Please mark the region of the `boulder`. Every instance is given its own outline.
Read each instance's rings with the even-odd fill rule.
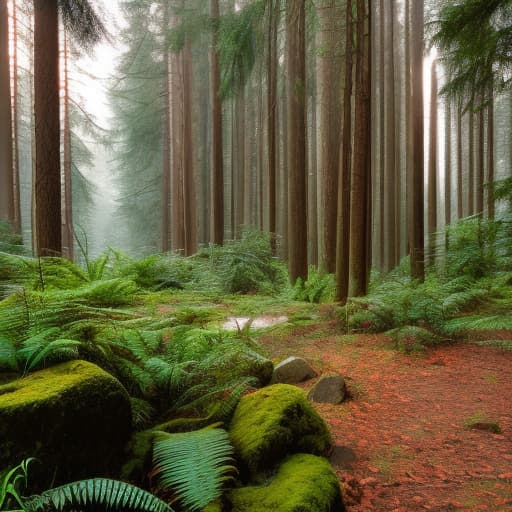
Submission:
[[[326,459],[308,454],[296,454],[287,459],[278,470],[271,482],[261,486],[251,486],[243,487],[233,490],[228,494],[227,499],[232,508],[227,508],[233,512],[340,512],[345,510],[342,501],[339,483],[336,475]]]
[[[92,363],[76,360],[49,368],[0,386],[0,446],[2,467],[14,466],[26,457],[35,457],[42,463],[31,465],[31,481],[36,483],[36,487],[44,488],[51,483],[55,485],[68,481],[95,476],[108,476],[116,473],[122,457],[124,446],[131,433],[131,412],[129,396],[121,384],[113,377]]]
[[[317,374],[305,359],[299,357],[291,356],[275,366],[272,378],[272,383],[280,383],[295,384],[311,378],[316,377]]]
[[[247,473],[252,477],[271,471],[290,453],[310,453],[320,455],[326,452],[331,445],[331,439],[327,426],[308,401],[303,391],[296,387],[285,384],[276,384],[262,389],[243,397],[236,408],[229,430],[231,440],[243,473]]]
[[[339,404],[345,399],[346,393],[346,385],[343,377],[337,374],[333,374],[329,375],[326,375],[321,378],[310,391],[308,397],[310,400],[318,403],[324,403]]]

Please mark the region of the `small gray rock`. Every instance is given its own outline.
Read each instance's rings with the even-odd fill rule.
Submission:
[[[345,398],[346,394],[346,386],[344,378],[337,374],[330,374],[322,377],[309,392],[308,397],[311,401],[322,403],[340,404]]]
[[[275,366],[271,383],[278,383],[295,384],[314,377],[317,375],[311,366],[302,358],[293,356],[286,359]]]

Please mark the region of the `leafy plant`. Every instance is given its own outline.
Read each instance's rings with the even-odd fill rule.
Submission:
[[[192,511],[201,510],[213,500],[220,496],[222,485],[233,477],[229,474],[236,470],[232,464],[233,449],[230,443],[228,434],[225,430],[218,428],[207,428],[193,432],[169,434],[164,432],[159,432],[155,435],[153,456],[154,466],[153,475],[157,477],[159,484],[163,489],[173,491],[188,510]]]
[[[0,510],[10,510],[13,502],[18,506],[19,506],[21,511],[26,511],[27,509],[18,489],[20,483],[24,483],[25,487],[27,484],[29,464],[35,459],[29,458],[23,461],[17,466],[9,470],[0,481]]]
[[[115,511],[154,512],[172,512],[172,508],[166,503],[150,493],[144,490],[125,482],[101,478],[95,478],[71,483],[46,491],[38,495],[23,499],[24,507],[29,512],[48,511],[57,512],[73,509],[77,507],[92,507]]]

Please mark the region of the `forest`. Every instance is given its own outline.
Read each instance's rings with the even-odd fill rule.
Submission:
[[[506,512],[512,505],[512,0],[0,0],[0,511],[281,512]]]

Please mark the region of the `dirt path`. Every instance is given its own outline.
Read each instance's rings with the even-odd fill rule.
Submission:
[[[353,398],[339,406],[322,405],[317,408],[330,425],[336,444],[331,460],[344,486],[349,512],[390,511],[398,512],[433,511],[512,511],[512,352],[469,344],[458,344],[436,348],[421,356],[408,356],[392,350],[382,336],[341,337],[328,332],[303,330],[286,337],[267,336],[261,340],[275,359],[295,355],[304,356],[321,372],[335,371],[345,376]],[[502,432],[498,434],[484,429],[486,422],[498,424]],[[470,428],[469,423],[477,423],[477,429]],[[303,386],[312,386],[312,380]]]

